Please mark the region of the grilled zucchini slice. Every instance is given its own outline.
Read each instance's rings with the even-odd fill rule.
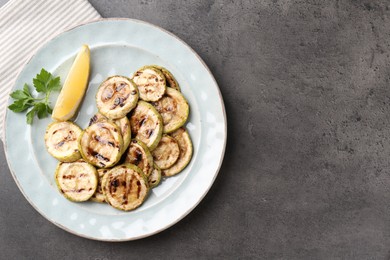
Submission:
[[[138,88],[140,93],[139,96],[141,100],[148,101],[156,101],[162,98],[166,91],[166,80],[164,74],[159,70],[153,67],[149,66],[145,66],[137,70],[134,74],[132,79]]]
[[[129,148],[126,155],[125,162],[128,163],[133,164],[137,166],[143,171],[146,176],[149,176],[152,171],[153,167],[153,158],[147,146],[140,141],[133,139],[130,144]]]
[[[139,101],[137,106],[132,112],[130,118],[131,131],[134,137],[144,143],[149,149],[149,150],[153,150],[158,144],[162,136],[163,124],[161,116],[152,105],[148,103],[143,101]]]
[[[109,170],[110,169],[99,169],[97,170],[98,178],[98,183],[97,188],[95,192],[91,198],[89,199],[92,201],[103,203],[105,202],[105,197],[102,190],[102,180],[104,176]]]
[[[177,81],[173,75],[169,70],[164,67],[157,65],[152,65],[150,66],[160,70],[162,72],[166,79],[166,86],[178,90],[176,91],[181,91],[180,88],[180,87]]]
[[[91,165],[85,161],[79,160],[79,161],[70,163],[66,162],[60,162],[57,167],[55,174],[55,178],[57,186],[61,193],[68,199],[72,201],[78,202],[85,201],[91,198],[95,192],[97,188],[98,182],[98,178],[96,169]]]
[[[65,162],[71,162],[76,161],[81,158],[78,146],[78,139],[82,132],[81,128],[75,124],[68,121],[62,122],[54,122],[48,125],[45,134],[45,144],[48,152],[55,158],[60,161]]]
[[[171,167],[178,160],[180,153],[180,151],[178,143],[174,138],[170,136],[165,134],[166,135],[163,135],[159,143],[156,148],[152,151],[153,160],[156,165],[161,169],[167,169]]]
[[[158,186],[161,180],[161,169],[155,164],[154,163],[154,167],[151,173],[148,177],[148,181],[150,188],[154,188],[154,187]]]
[[[100,85],[96,95],[96,101],[99,112],[105,116],[110,119],[117,119],[122,118],[125,116],[136,106],[139,96],[138,90],[136,86],[133,81],[126,77],[120,76],[113,76],[108,78]]]
[[[151,103],[161,115],[163,119],[164,126],[163,131],[165,133],[170,133],[174,131],[184,125],[188,118],[189,114],[189,106],[187,101],[183,95],[178,91],[172,88],[167,88],[167,91],[163,98],[158,101]]]
[[[83,158],[88,162],[98,167],[103,168],[107,168],[112,166],[118,162],[122,153],[123,141],[122,136],[119,129],[117,125],[111,122],[108,121],[104,122],[100,122],[93,124],[85,129],[82,133],[80,138],[79,149]]]
[[[134,165],[130,164],[123,164],[113,168],[104,175],[102,182],[102,187],[103,193],[108,204],[120,210],[128,211],[135,209],[141,205],[145,200],[147,196],[149,191],[149,187],[148,182],[146,177],[143,173],[141,169]]]
[[[115,123],[119,128],[121,131],[123,141],[123,145],[122,152],[124,152],[127,148],[130,143],[131,139],[131,130],[130,123],[126,115],[125,117],[119,119],[111,120],[106,117],[100,113],[97,113],[90,119],[89,126],[96,122],[111,121]]]
[[[180,154],[178,159],[174,165],[168,169],[164,170],[162,170],[162,175],[167,177],[175,175],[181,172],[188,164],[191,160],[193,152],[193,148],[192,143],[190,136],[187,131],[182,127],[177,130],[170,135],[177,141],[180,149]]]

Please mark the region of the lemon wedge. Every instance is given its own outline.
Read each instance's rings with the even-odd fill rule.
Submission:
[[[90,51],[88,45],[83,45],[81,49],[77,55],[73,63],[57,100],[52,114],[52,118],[57,121],[65,121],[71,119],[75,114],[82,100],[86,90],[88,83],[89,74],[90,70]]]

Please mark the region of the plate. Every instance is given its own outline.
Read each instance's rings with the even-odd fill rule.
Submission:
[[[21,89],[24,83],[32,84],[32,80],[39,71],[44,68],[64,80],[77,53],[83,44],[89,44],[91,51],[91,74],[87,92],[75,122],[82,128],[86,127],[90,118],[97,112],[94,96],[100,83],[110,75],[123,75],[128,76],[141,66],[149,64],[158,64],[167,68],[173,73],[190,105],[190,116],[186,126],[193,141],[194,153],[192,160],[185,170],[176,176],[168,178],[152,191],[143,205],[132,212],[122,212],[107,205],[94,202],[76,203],[68,201],[59,193],[54,180],[54,173],[57,161],[47,153],[43,138],[46,126],[51,122],[50,118],[41,120],[35,119],[31,127],[25,123],[25,113],[14,113],[7,110],[5,120],[5,151],[10,170],[19,188],[31,205],[48,220],[67,231],[86,238],[108,241],[122,241],[138,239],[155,234],[175,224],[195,208],[209,190],[217,175],[223,159],[226,142],[226,117],[223,101],[217,83],[201,58],[186,44],[178,38],[165,30],[143,21],[127,19],[104,19],[78,26],[59,35],[40,48],[27,63],[19,74],[13,89]],[[52,103],[56,102],[54,95]]]

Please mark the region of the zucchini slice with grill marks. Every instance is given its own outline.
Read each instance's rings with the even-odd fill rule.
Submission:
[[[178,159],[180,154],[180,151],[178,143],[173,137],[167,135],[163,135],[159,143],[156,148],[152,151],[153,160],[156,165],[161,169],[167,169],[171,167]]]
[[[80,160],[75,162],[60,162],[57,167],[55,174],[55,178],[57,186],[62,194],[69,200],[78,202],[85,201],[91,198],[95,192],[97,188],[98,182],[98,178],[96,169],[91,165],[84,161]]]
[[[154,163],[154,167],[151,173],[148,177],[148,181],[150,188],[154,188],[154,187],[158,186],[161,180],[161,169],[155,164]]]
[[[89,126],[96,122],[111,121],[115,123],[119,128],[121,131],[123,141],[123,145],[122,152],[124,152],[127,148],[131,140],[131,130],[130,123],[127,117],[128,116],[123,117],[123,118],[111,120],[106,117],[100,113],[97,113],[90,119]]]
[[[160,70],[162,72],[166,79],[166,83],[167,87],[170,87],[176,89],[178,91],[180,91],[180,87],[177,81],[173,75],[169,70],[164,67],[157,65],[150,65],[151,67],[155,67],[155,68]]]
[[[99,112],[105,116],[110,119],[115,119],[122,118],[125,116],[136,106],[139,96],[138,90],[136,86],[133,81],[126,77],[120,76],[113,76],[108,78],[100,85],[96,95],[96,99],[97,105]]]
[[[128,163],[133,164],[137,166],[143,171],[146,176],[149,176],[153,168],[153,158],[147,146],[140,141],[133,139],[130,144],[126,155],[125,162]]]
[[[53,157],[60,161],[65,162],[71,162],[76,161],[81,158],[78,146],[78,139],[82,132],[81,128],[75,124],[68,121],[62,122],[54,122],[48,125],[45,134],[45,144],[48,151]]]
[[[98,183],[97,188],[95,192],[91,198],[89,199],[92,201],[103,203],[105,203],[105,197],[102,190],[102,180],[104,176],[109,170],[110,169],[99,169],[97,170],[98,178]]]
[[[178,91],[172,88],[167,88],[167,91],[163,98],[158,101],[151,103],[161,115],[163,119],[164,126],[163,131],[165,133],[170,133],[174,131],[184,125],[188,118],[189,114],[189,106],[187,101],[183,95]]]
[[[153,150],[158,144],[162,136],[163,124],[161,116],[152,105],[148,103],[143,101],[139,101],[137,106],[131,113],[130,119],[131,131],[134,137],[144,143],[149,149],[149,150]]]
[[[118,209],[126,211],[132,210],[140,206],[145,200],[147,196],[149,191],[149,187],[148,182],[146,177],[143,173],[141,169],[134,165],[130,164],[123,164],[115,167],[108,171],[103,178],[102,183],[102,189],[105,196],[106,202],[112,206]]]
[[[180,149],[180,154],[178,159],[174,165],[169,168],[165,170],[162,170],[162,175],[167,177],[175,175],[181,172],[188,164],[191,160],[193,152],[193,148],[192,143],[190,136],[187,131],[182,127],[177,130],[170,135],[177,141]]]
[[[107,168],[113,165],[118,162],[122,153],[123,141],[122,136],[119,129],[117,125],[111,122],[108,121],[104,122],[100,122],[93,124],[85,129],[81,135],[79,145],[79,149],[83,158],[88,162],[98,167],[103,168]]]
[[[144,66],[135,72],[132,79],[138,88],[140,93],[139,96],[141,100],[148,101],[156,101],[162,98],[166,91],[166,80],[164,74],[159,70],[153,67],[149,66]]]

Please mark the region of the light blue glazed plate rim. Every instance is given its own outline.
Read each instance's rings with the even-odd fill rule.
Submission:
[[[42,147],[43,137],[36,136],[42,132],[42,125],[45,121],[28,126],[25,122],[25,114],[18,114],[7,110],[4,123],[5,135],[5,151],[8,164],[13,177],[19,188],[31,205],[44,217],[61,228],[76,235],[90,239],[106,241],[125,241],[138,239],[158,233],[177,223],[194,209],[209,191],[220,169],[224,156],[227,138],[227,123],[223,99],[215,79],[206,65],[193,49],[173,34],[159,27],[140,20],[121,19],[102,19],[77,26],[58,35],[40,48],[25,65],[17,77],[13,90],[22,88],[23,84],[30,81],[42,67],[62,74],[83,43],[91,46],[91,54],[103,53],[105,57],[110,58],[108,54],[135,53],[139,50],[138,59],[160,63],[173,72],[190,104],[191,114],[187,127],[194,144],[194,153],[192,161],[183,172],[161,184],[169,188],[155,193],[150,203],[146,201],[139,209],[131,212],[121,212],[114,209],[106,209],[107,205],[84,204],[78,205],[65,199],[53,185],[53,180],[46,177],[52,170],[53,160]],[[122,69],[115,70],[114,63],[112,73],[123,73]],[[91,78],[89,88],[98,86]],[[85,95],[95,95],[92,90]],[[47,165],[41,161],[47,158]],[[122,56],[117,59],[125,62]],[[8,104],[13,102],[9,99]]]

